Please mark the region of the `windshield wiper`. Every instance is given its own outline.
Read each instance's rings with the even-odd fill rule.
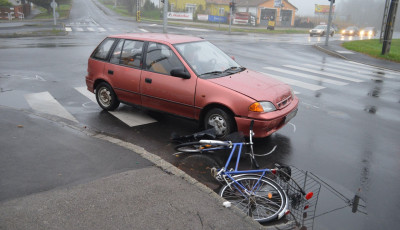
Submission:
[[[247,68],[243,67],[239,67],[233,66],[235,67],[231,67],[223,71],[223,72],[227,72],[234,71],[235,73],[241,71],[245,70]]]
[[[209,72],[201,74],[200,76],[207,75],[215,75],[223,73],[222,71],[211,71],[213,72]]]

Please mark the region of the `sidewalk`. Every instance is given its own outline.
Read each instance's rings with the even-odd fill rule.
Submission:
[[[42,116],[28,111],[18,110],[6,107],[0,107],[1,114],[0,123],[3,128],[7,128],[7,132],[0,133],[2,146],[0,156],[4,165],[12,159],[13,164],[3,168],[0,179],[1,189],[8,189],[11,182],[17,186],[39,186],[39,181],[48,179],[42,177],[55,177],[55,184],[69,173],[74,176],[76,172],[65,171],[62,175],[58,174],[60,166],[44,163],[32,165],[34,171],[25,175],[37,174],[44,166],[48,174],[34,177],[27,185],[21,185],[4,177],[11,171],[23,174],[20,170],[27,169],[18,167],[19,163],[30,160],[47,160],[43,153],[55,158],[62,156],[74,154],[74,158],[91,159],[86,167],[91,168],[93,159],[90,155],[99,155],[122,154],[137,158],[135,161],[138,167],[132,170],[125,170],[92,180],[57,186],[51,189],[37,192],[29,195],[21,195],[16,198],[3,200],[0,204],[0,229],[119,229],[224,229],[228,228],[241,229],[267,229],[251,219],[235,208],[224,208],[222,204],[224,200],[215,193],[169,163],[137,146],[117,139],[92,132],[57,121],[49,120]],[[76,146],[95,146],[96,151],[81,149],[77,150]],[[70,157],[64,161],[54,163],[74,168],[69,162]],[[53,143],[55,139],[61,142],[69,142],[62,145],[58,143]],[[38,142],[43,144],[36,147],[32,144]],[[14,141],[21,144],[9,144]],[[18,156],[16,163],[13,156]],[[20,180],[26,180],[23,176]],[[78,166],[76,171],[81,170]],[[82,160],[78,159],[80,165]]]

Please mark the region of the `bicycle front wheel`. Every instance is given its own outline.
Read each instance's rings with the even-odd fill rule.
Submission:
[[[220,191],[219,195],[225,199],[258,222],[268,222],[279,218],[283,216],[287,209],[288,203],[287,195],[285,193],[279,185],[273,181],[267,178],[248,175],[243,175],[234,179],[237,181],[232,181],[222,187]]]
[[[186,143],[180,144],[175,147],[175,150],[179,152],[190,153],[199,153],[205,151],[214,151],[227,149],[228,148],[224,145],[216,143],[207,144],[203,144],[199,142],[190,142]]]

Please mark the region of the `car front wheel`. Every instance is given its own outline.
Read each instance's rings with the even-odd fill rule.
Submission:
[[[100,83],[96,88],[96,99],[101,108],[105,110],[110,111],[114,110],[118,107],[120,103],[115,93],[112,88],[109,84],[102,82],[104,83]]]
[[[215,108],[208,111],[206,115],[204,121],[204,125],[205,129],[209,129],[213,127],[215,128],[217,136],[222,137],[224,137],[229,134],[235,131],[235,121],[233,117],[228,113],[224,110],[219,108]]]

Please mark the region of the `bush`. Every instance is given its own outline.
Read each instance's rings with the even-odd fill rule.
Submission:
[[[7,0],[0,0],[0,7],[10,7],[13,5]]]

